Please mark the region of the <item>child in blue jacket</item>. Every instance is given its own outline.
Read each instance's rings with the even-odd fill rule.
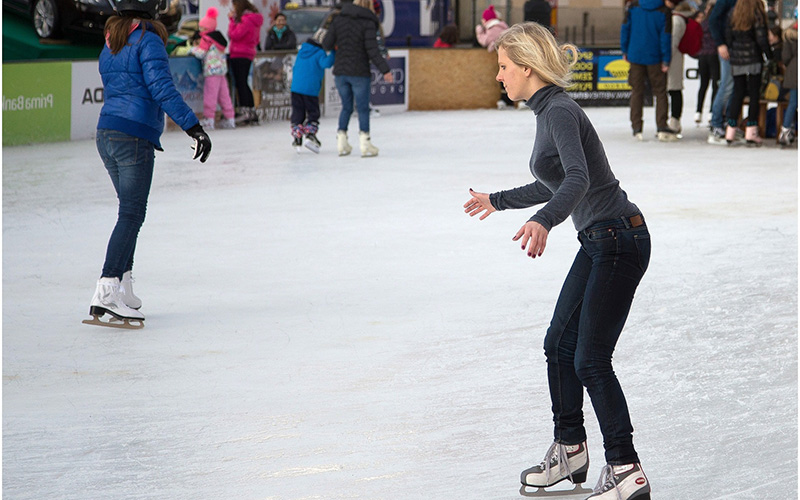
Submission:
[[[139,310],[142,304],[131,288],[131,273],[138,234],[144,220],[153,174],[155,150],[162,151],[160,137],[165,125],[165,113],[194,140],[194,158],[205,162],[210,152],[211,142],[194,114],[175,87],[169,67],[166,45],[168,34],[164,25],[156,20],[159,0],[118,0],[113,4],[117,15],[108,19],[105,26],[106,44],[99,57],[99,68],[104,88],[104,102],[98,122],[96,142],[98,151],[116,191],[119,204],[117,221],[109,240],[102,272],[90,305],[91,320],[84,320],[89,324],[133,328],[143,328],[144,316]],[[100,321],[108,313],[113,320]]]
[[[293,146],[299,151],[303,143],[303,137],[305,133],[306,140],[305,147],[318,154],[321,144],[316,135],[318,128],[320,113],[319,97],[325,69],[333,66],[335,51],[327,55],[320,43],[327,31],[321,27],[310,39],[303,43],[297,55],[293,69],[291,91],[292,112],[291,119],[291,132],[294,139]]]

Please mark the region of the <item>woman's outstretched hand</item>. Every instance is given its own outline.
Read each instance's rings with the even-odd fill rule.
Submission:
[[[517,233],[512,239],[514,241],[522,240],[521,243],[522,250],[527,250],[527,255],[532,258],[542,255],[545,249],[547,238],[549,233],[542,225],[534,221],[528,221]]]
[[[481,221],[487,217],[492,213],[496,211],[492,205],[489,198],[489,194],[476,192],[469,188],[469,192],[472,197],[464,204],[465,212],[472,217],[481,213],[484,212],[479,218]]]

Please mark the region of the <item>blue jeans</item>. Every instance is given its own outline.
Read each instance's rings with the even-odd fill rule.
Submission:
[[[359,130],[368,133],[370,129],[369,116],[369,108],[370,88],[371,78],[354,76],[338,75],[335,78],[335,84],[340,95],[342,103],[342,108],[339,117],[338,130],[347,131],[350,118],[352,114],[354,100],[358,112],[359,126]]]
[[[789,89],[789,101],[786,109],[784,114],[783,127],[797,129],[796,119],[798,102],[798,88],[793,89]]]
[[[118,131],[101,129],[97,131],[96,143],[98,151],[114,186],[119,202],[118,218],[109,241],[101,277],[116,277],[121,278],[124,273],[132,269],[134,252],[139,231],[144,221],[154,168],[155,145],[146,140],[134,137]]]
[[[603,436],[607,464],[618,465],[640,462],[632,440],[633,429],[624,395],[612,367],[612,355],[628,315],[635,291],[649,264],[650,252],[650,236],[645,224],[633,229],[626,218],[596,223],[578,234],[581,247],[563,285],[544,344],[555,429],[555,442],[573,446],[586,440],[583,411],[583,387],[587,389]]]
[[[712,103],[712,109],[711,126],[715,128],[725,128],[725,112],[729,101],[733,91],[733,78],[731,68],[730,61],[719,57],[720,65],[720,81],[717,94]]]

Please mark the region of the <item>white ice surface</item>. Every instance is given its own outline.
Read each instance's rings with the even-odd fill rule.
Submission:
[[[462,213],[468,187],[490,192],[531,182],[527,165],[536,121],[529,111],[410,112],[372,120],[372,140],[382,150],[376,159],[335,156],[335,118],[321,121],[322,154],[294,152],[286,122],[212,133],[213,151],[208,164],[190,162],[189,138],[181,132],[166,133],[136,254],[135,287],[147,318],[144,330],[126,331],[83,325],[116,214],[116,199],[92,140],[3,149],[3,497],[10,499],[519,499],[519,471],[539,461],[553,437],[542,341],[561,284],[578,246],[570,220],[552,230],[543,258],[527,259],[511,237],[534,211],[499,212],[480,222]],[[797,499],[797,150],[710,147],[693,123],[694,89],[686,92],[685,139],[676,145],[654,141],[653,108],[645,108],[646,143],[632,141],[626,108],[589,108],[614,170],[631,199],[643,210],[652,234],[653,254],[614,359],[631,410],[637,448],[657,499]],[[604,464],[601,437],[587,397],[591,488]]]

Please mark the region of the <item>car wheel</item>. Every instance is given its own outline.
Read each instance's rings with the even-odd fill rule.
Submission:
[[[58,9],[55,0],[36,0],[32,11],[34,28],[37,34],[41,38],[54,38],[60,34],[60,29],[59,22],[60,22]]]

